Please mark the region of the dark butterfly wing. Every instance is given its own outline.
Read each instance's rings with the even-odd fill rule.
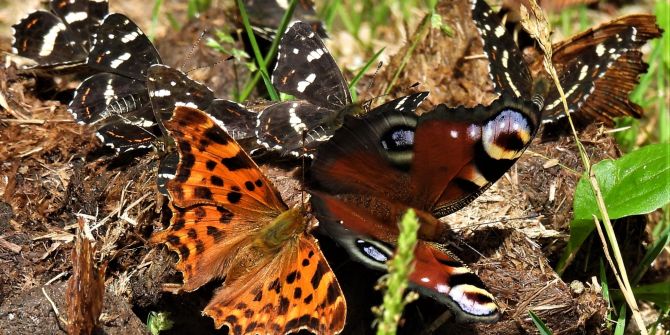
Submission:
[[[659,37],[661,33],[653,15],[632,15],[617,19],[586,31],[555,45],[552,61],[557,68],[561,84],[564,90],[570,113],[579,110],[580,117],[603,122],[612,126],[614,117],[628,115],[639,117],[642,113],[641,107],[630,101],[628,97],[630,93],[639,82],[639,75],[647,71],[647,64],[642,61],[642,54],[639,50],[648,40]],[[553,89],[548,96],[544,116],[544,122],[552,122],[565,116],[558,89]]]
[[[77,34],[69,29],[59,18],[50,12],[42,11],[36,11],[31,13],[16,24],[12,26],[13,32],[12,53],[27,58],[33,59],[36,63],[36,67],[65,67],[83,63],[87,55],[85,47],[78,38]]]
[[[288,9],[287,2],[275,0],[245,0],[244,3],[252,28],[257,35],[271,42],[276,36],[276,32],[287,9]],[[315,10],[314,3],[310,0],[300,0],[297,4],[293,13],[292,20],[297,20],[309,23],[314,31],[322,38],[327,37],[323,24],[318,18]]]
[[[101,72],[86,79],[78,87],[68,109],[79,123],[99,124],[98,135],[104,144],[122,152],[149,147],[157,137],[159,131],[152,110],[147,89],[146,76],[149,66],[161,62],[156,50],[144,33],[126,16],[114,13],[107,15],[93,35],[93,40],[87,63],[91,68]],[[96,16],[104,12],[93,3],[89,3],[89,8],[93,6]]]
[[[330,129],[327,121],[334,112],[328,109],[314,105],[306,101],[288,101],[270,105],[257,115],[257,122],[255,130],[257,140],[259,144],[268,149],[286,154],[299,155],[303,150],[308,151],[314,149],[312,145],[328,139],[333,129]]]
[[[78,123],[85,124],[105,123],[107,118],[131,113],[149,104],[149,100],[144,82],[119,75],[111,73],[100,73],[89,77],[80,84],[75,91],[73,98],[68,107],[68,112],[70,112]]]
[[[165,196],[169,196],[169,193],[167,189],[167,183],[175,177],[179,161],[179,156],[178,152],[172,152],[167,154],[161,159],[158,170],[156,182],[158,191]]]
[[[79,0],[52,0],[50,4],[52,12],[40,11],[33,12],[12,27],[13,33],[12,52],[20,56],[32,59],[36,62],[35,68],[49,68],[60,69],[82,64],[86,60],[91,32],[100,22],[103,16],[107,14],[108,1],[100,0],[95,1]]]
[[[336,111],[342,109],[352,102],[347,83],[343,75],[332,57],[323,42],[307,23],[296,21],[290,25],[280,42],[277,58],[277,63],[272,75],[272,83],[280,92],[291,94],[299,99],[307,101],[316,106]]]
[[[50,6],[52,11],[61,18],[71,31],[75,33],[78,41],[89,41],[95,27],[99,26],[104,17],[108,14],[108,2],[103,0],[52,0]]]
[[[147,86],[156,119],[161,123],[171,118],[175,107],[183,106],[202,110],[210,116],[236,140],[246,139],[254,136],[254,127],[256,120],[256,113],[251,112],[237,103],[221,99],[216,99],[213,92],[206,86],[191,79],[183,72],[165,65],[157,64],[150,67],[148,71]]]
[[[470,0],[472,11],[472,17],[481,37],[484,51],[489,63],[489,74],[493,83],[495,92],[499,94],[506,92],[512,93],[517,97],[528,98],[532,96],[533,81],[529,69],[525,63],[520,51],[513,39],[512,35],[507,32],[499,17],[494,13],[484,0]]]
[[[152,147],[160,131],[154,119],[150,104],[145,106],[130,113],[112,116],[105,119],[105,123],[97,130],[96,135],[103,144],[117,151],[118,153],[122,153],[134,150],[144,149]]]
[[[232,137],[238,141],[255,137],[255,126],[257,117],[257,113],[252,112],[248,110],[243,106],[234,102],[222,99],[215,99],[205,111],[209,115]]]
[[[482,281],[463,264],[438,245],[419,240],[414,252],[415,257],[414,268],[409,278],[411,288],[448,306],[454,311],[458,321],[494,322],[499,318],[500,314],[492,294],[488,292]],[[322,228],[347,251],[353,259],[379,271],[387,271],[387,262],[394,254],[392,246],[397,242],[398,231],[395,217],[371,215],[369,211],[361,207],[348,204],[334,197],[316,191],[311,198],[311,204]]]
[[[165,65],[159,64],[149,66],[147,78],[147,87],[156,119],[162,122],[169,120],[172,116],[173,111],[176,106],[185,106],[201,110],[205,110],[215,98],[213,92],[204,85],[197,82],[191,79],[183,72]]]
[[[311,178],[315,188],[331,194],[357,194],[363,197],[377,198],[430,212],[439,217],[447,215],[467,205],[507,171],[531,141],[539,126],[540,112],[535,104],[503,95],[489,106],[449,108],[439,104],[434,110],[419,117],[412,113],[393,111],[373,111],[360,118],[349,118],[328,142],[319,147],[311,169]]]
[[[106,16],[93,37],[93,43],[86,63],[92,68],[100,71],[113,73],[145,82],[149,65],[163,63],[157,51],[148,38],[134,22],[124,15],[114,13]]]
[[[331,111],[311,104],[305,101],[291,101],[274,104],[268,107],[258,114],[258,121],[256,129],[256,135],[258,143],[271,150],[279,151],[284,154],[291,154],[297,156],[305,154],[310,155],[319,144],[329,139],[332,135],[342,124],[344,117],[356,111],[359,106],[350,106],[337,112]],[[428,97],[428,92],[420,92],[390,101],[375,108],[378,113],[394,110],[399,111],[412,112]]]

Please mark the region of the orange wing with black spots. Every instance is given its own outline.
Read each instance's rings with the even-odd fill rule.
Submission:
[[[294,242],[297,246],[292,246],[285,250],[269,264],[260,270],[261,274],[251,273],[220,290],[205,309],[205,314],[214,318],[217,328],[224,324],[228,326],[231,334],[281,334],[306,329],[317,334],[338,334],[344,326],[346,311],[345,300],[334,274],[325,260],[314,238],[307,234]]]
[[[217,328],[227,324],[231,334],[283,334],[305,328],[319,334],[337,334],[343,329],[346,312],[346,304],[338,283],[313,237],[307,233],[308,225],[299,210],[287,207],[274,187],[251,159],[230,136],[200,110],[184,107],[176,107],[172,119],[164,124],[177,144],[180,157],[175,178],[167,184],[173,217],[167,230],[152,235],[152,242],[165,244],[180,256],[176,267],[184,276],[183,290],[193,291],[213,279],[225,278],[224,286],[218,290],[206,308],[205,313],[213,318]]]

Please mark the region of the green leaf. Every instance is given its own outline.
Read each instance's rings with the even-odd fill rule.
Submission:
[[[614,333],[614,335],[623,335],[625,331],[626,325],[626,306],[628,306],[624,303],[623,302],[621,308],[619,312],[619,316],[617,322]]]
[[[633,215],[645,214],[653,211],[670,202],[670,143],[645,146],[616,160],[604,160],[594,165],[593,170],[599,185],[610,219],[615,219]],[[557,267],[559,273],[565,269],[569,260],[594,229],[593,220],[593,215],[601,219],[594,194],[586,175],[581,177],[576,188],[573,205],[574,217],[571,223],[571,234],[566,251]]]
[[[645,214],[653,211],[670,202],[670,145],[666,144],[647,145],[616,160],[604,160],[592,166],[600,187],[610,218],[614,219],[634,215]],[[575,221],[585,220],[591,223],[593,214],[601,219],[594,196],[586,176],[582,176],[576,188],[573,207]]]
[[[552,335],[551,331],[537,315],[531,310],[528,310],[529,314],[536,327],[541,335]]]
[[[644,300],[653,302],[657,304],[666,308],[670,305],[670,281],[663,282],[646,285],[643,285],[633,288],[633,292],[636,298],[640,300]]]

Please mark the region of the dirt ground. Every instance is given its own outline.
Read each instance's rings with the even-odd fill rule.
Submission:
[[[169,311],[176,326],[166,334],[218,334],[210,319],[200,314],[218,283],[212,283],[192,293],[176,295],[162,291],[162,284],[179,282],[180,278],[173,268],[176,258],[163,247],[150,245],[147,241],[153,230],[165,227],[166,200],[154,190],[158,156],[154,151],[117,157],[98,143],[93,129],[75,124],[65,109],[77,77],[35,77],[33,73],[20,73],[9,63],[0,64],[0,92],[5,101],[0,112],[0,334],[57,334],[66,332],[66,304],[72,297],[66,294],[66,282],[72,273],[71,255],[78,218],[85,218],[97,245],[96,261],[107,263],[100,334],[145,334],[148,312]],[[573,138],[561,137],[550,140],[537,140],[506,176],[468,207],[446,218],[454,233],[446,242],[454,253],[472,267],[496,297],[503,312],[503,320],[494,324],[452,324],[444,307],[423,298],[407,307],[401,330],[402,334],[518,334],[537,333],[526,311],[533,309],[556,334],[604,334],[607,303],[601,297],[596,279],[601,248],[599,240],[590,240],[584,245],[586,257],[578,258],[561,279],[552,269],[568,238],[573,194],[579,175],[552,162],[556,161],[576,171],[582,170]],[[422,90],[431,90],[430,104],[440,103],[473,105],[493,97],[484,61],[466,57],[482,53],[473,24],[463,1],[442,1],[438,11],[454,31],[453,38],[432,29],[418,45],[396,87],[405,88],[420,82],[419,87],[393,92],[397,95]],[[349,311],[346,334],[370,334],[371,307],[380,303],[381,295],[372,289],[379,275],[349,260],[339,247],[325,236],[319,236],[322,247],[346,294]],[[179,66],[202,30],[227,27],[231,21],[217,8],[175,34],[162,24],[155,42],[167,65]],[[196,72],[193,77],[205,81],[221,97],[229,97],[235,79],[244,76],[244,67],[224,63]],[[263,168],[278,185],[286,202],[297,203],[301,197],[299,164],[263,164]],[[618,233],[626,236],[623,252],[629,265],[640,261],[646,237],[644,216],[615,224]],[[590,125],[579,134],[592,162],[621,155],[614,142],[598,125]],[[372,87],[361,92],[361,100],[381,94],[401,58],[392,54],[376,77]],[[150,12],[150,7],[138,11],[133,1],[113,1],[113,10],[128,14],[146,31],[150,18],[137,15]],[[197,66],[215,64],[224,57],[201,45],[190,60]],[[411,37],[413,32],[393,29],[384,36],[390,41]],[[165,7],[179,17],[185,12],[184,4],[167,1]],[[0,51],[10,51],[10,36],[2,29]],[[21,16],[3,17],[3,26],[18,20]],[[335,40],[330,42],[337,56],[342,48]],[[654,269],[647,276],[664,275]]]

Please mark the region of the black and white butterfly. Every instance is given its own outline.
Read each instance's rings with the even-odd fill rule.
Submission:
[[[353,103],[346,80],[321,39],[308,24],[298,21],[291,24],[283,36],[278,49],[277,63],[272,75],[272,84],[281,92],[292,95],[300,100],[282,102],[271,105],[259,113],[256,128],[257,142],[266,148],[286,154],[299,155],[312,151],[319,143],[329,139],[333,131],[340,127],[346,115],[357,115],[363,113],[362,106]],[[401,110],[414,110],[427,97],[427,92],[420,92],[388,102],[377,108],[393,108]]]
[[[189,78],[186,73],[174,68],[160,64],[149,66],[146,83],[155,119],[163,130],[162,122],[171,119],[175,107],[184,106],[199,109],[209,114],[216,123],[235,139],[241,143],[249,143],[255,137],[254,130],[256,114],[248,110],[244,106],[228,100],[215,98],[214,92],[204,85]],[[163,194],[168,195],[165,184],[175,176],[178,160],[178,156],[168,148],[168,153],[162,158],[157,177],[158,190]],[[168,134],[164,131],[164,138],[169,141]]]
[[[628,115],[640,116],[642,111],[640,107],[630,101],[627,97],[638,82],[640,74],[646,72],[647,66],[641,59],[642,53],[638,50],[650,39],[659,37],[661,33],[653,15],[632,15],[617,19],[579,34],[567,40],[553,45],[552,61],[557,70],[560,83],[564,90],[570,113],[580,111],[576,115],[581,119],[597,120],[613,126],[613,117]],[[482,39],[485,53],[489,61],[490,75],[497,93],[501,90],[509,90],[523,94],[529,87],[514,87],[521,79],[530,77],[530,72],[517,64],[524,61],[517,46],[514,42],[511,34],[507,33],[498,16],[483,1],[471,1],[473,18]],[[558,89],[552,86],[548,92],[543,113],[543,123],[553,122],[565,117]],[[541,68],[541,57],[537,57],[537,62],[532,68]]]
[[[39,10],[32,12],[12,26],[12,54],[31,59],[35,62],[25,68],[60,69],[82,65],[86,60],[91,44],[91,35],[108,12],[108,5],[107,0],[50,0],[50,11]]]
[[[92,45],[86,63],[92,69],[99,72],[84,80],[77,88],[68,110],[79,124],[91,124],[99,126],[96,134],[103,144],[114,149],[118,152],[123,152],[150,147],[160,132],[152,110],[146,86],[147,69],[153,64],[162,63],[160,56],[153,45],[137,25],[123,14],[114,13],[106,16],[92,37]]]

